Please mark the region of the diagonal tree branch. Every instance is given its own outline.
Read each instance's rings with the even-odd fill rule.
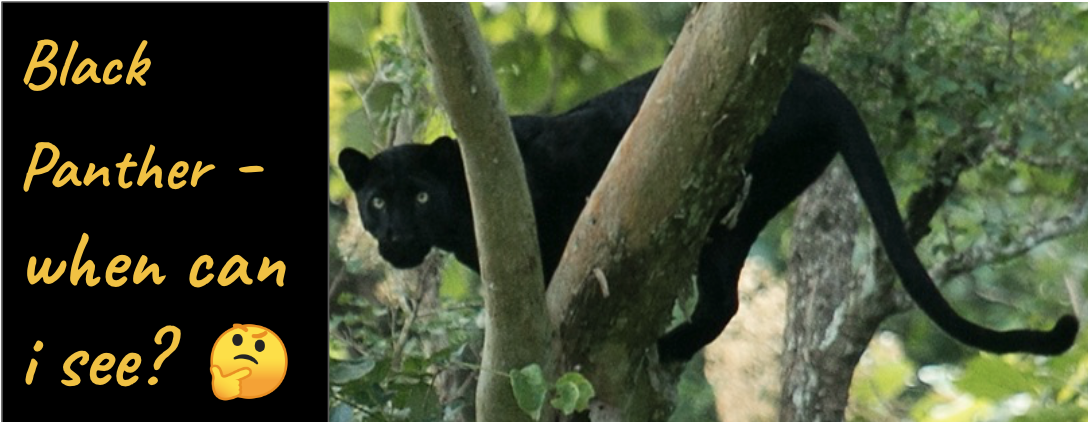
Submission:
[[[707,229],[729,197],[740,185],[739,170],[747,159],[752,140],[766,125],[811,31],[813,19],[831,7],[826,5],[709,3],[696,7],[678,40],[578,221],[548,292],[548,310],[556,331],[560,369],[579,368],[594,385],[598,397],[591,405],[592,420],[665,420],[663,394],[674,383],[649,370],[652,360],[647,353],[666,325],[675,298],[686,286]],[[602,294],[597,273],[604,274],[611,294],[605,299]]]

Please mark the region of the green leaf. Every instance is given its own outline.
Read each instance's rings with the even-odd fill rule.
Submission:
[[[595,396],[595,391],[590,383],[582,374],[574,372],[569,372],[560,377],[556,382],[556,397],[552,399],[551,405],[565,414],[563,415],[569,415],[575,411],[584,411],[588,408],[589,400]]]
[[[1015,394],[1035,391],[1033,382],[1024,375],[1023,369],[1015,367],[998,357],[983,355],[969,362],[964,371],[964,376],[955,383],[959,388],[978,397],[999,401]]]
[[[371,360],[363,360],[354,362],[333,362],[329,369],[329,373],[330,381],[334,384],[345,384],[365,376],[373,370],[375,366],[375,362]]]
[[[944,115],[937,115],[937,124],[939,128],[945,135],[950,137],[958,134],[961,128],[960,124],[955,120]]]
[[[534,420],[539,420],[540,418],[547,390],[542,370],[540,366],[534,363],[519,370],[517,369],[511,370],[510,375],[512,389],[518,404],[521,409]]]
[[[395,106],[395,102],[402,93],[402,87],[398,83],[385,80],[373,82],[366,90],[364,94],[364,105],[371,115],[376,115]]]
[[[553,407],[561,411],[565,415],[570,415],[575,411],[579,393],[576,385],[569,383],[557,383],[556,388],[556,395],[550,402]]]
[[[402,358],[402,363],[401,372],[410,375],[424,375],[428,373],[427,369],[432,363],[430,360],[424,357],[416,355],[407,355]]]
[[[329,59],[329,68],[333,70],[352,70],[363,67],[366,63],[365,58],[362,53],[356,50],[342,44],[334,40],[330,40],[328,49]]]
[[[445,257],[443,266],[440,271],[442,281],[439,286],[439,293],[441,297],[452,299],[458,301],[464,301],[468,299],[472,292],[470,288],[468,269],[458,262],[453,256]]]
[[[353,412],[351,407],[344,404],[340,403],[333,408],[330,413],[329,420],[331,422],[350,422],[353,415]]]
[[[943,76],[939,76],[936,80],[935,84],[937,91],[942,94],[948,94],[957,92],[960,88],[958,83],[948,78]]]
[[[402,420],[424,422],[440,420],[442,412],[442,407],[430,385],[426,380],[417,380],[417,382],[399,383],[392,383],[389,388],[396,392],[391,402],[393,406],[406,412],[406,417]]]

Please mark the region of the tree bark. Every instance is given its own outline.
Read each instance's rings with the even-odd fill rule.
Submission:
[[[589,412],[594,421],[666,420],[670,406],[666,398],[675,381],[653,369],[652,348],[668,321],[676,295],[686,290],[707,229],[740,184],[742,164],[747,160],[753,139],[765,128],[812,30],[812,19],[830,6],[786,4],[703,4],[693,12],[634,120],[577,223],[548,293],[548,312],[557,332],[555,344],[560,369],[582,371],[598,392]]]
[[[842,421],[855,366],[873,334],[888,312],[890,284],[878,284],[874,278],[856,276],[852,264],[854,240],[858,225],[859,209],[855,185],[852,178],[838,158],[819,180],[800,199],[792,227],[786,328],[780,403],[780,420],[812,422]]]
[[[484,43],[467,4],[417,3],[412,7],[428,56],[433,66],[436,89],[459,137],[470,194],[474,219],[487,319],[481,372],[477,389],[477,415],[480,421],[509,421],[530,419],[519,409],[506,374],[533,363],[548,366],[548,320],[539,317],[544,314],[543,277],[537,241],[536,226],[521,158],[494,77]]]

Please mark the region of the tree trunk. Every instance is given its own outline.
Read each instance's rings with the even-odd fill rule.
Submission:
[[[842,421],[855,366],[873,334],[888,312],[890,284],[877,284],[875,278],[857,276],[852,265],[854,238],[858,227],[859,209],[855,185],[844,165],[837,159],[821,178],[800,199],[792,228],[787,315],[780,404],[780,420],[805,422]]]
[[[548,322],[544,317],[543,277],[537,241],[536,226],[522,163],[494,76],[483,40],[467,5],[446,3],[415,3],[412,8],[433,68],[436,89],[459,137],[472,206],[487,317],[484,347],[476,400],[478,420],[503,422],[530,419],[517,405],[507,373],[534,363],[546,366],[548,354]]]
[[[752,140],[764,129],[811,32],[813,18],[829,6],[786,4],[703,4],[694,11],[646,97],[642,107],[580,217],[548,293],[548,312],[557,331],[556,347],[559,369],[582,371],[598,392],[589,415],[596,421],[666,420],[670,408],[667,397],[676,380],[657,369],[652,347],[668,322],[673,302],[686,287],[707,230],[716,215],[740,185],[740,170],[748,157]]]

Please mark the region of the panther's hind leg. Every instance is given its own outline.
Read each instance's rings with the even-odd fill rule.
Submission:
[[[711,242],[703,246],[700,256],[697,278],[698,302],[689,320],[668,333],[658,341],[658,349],[661,362],[687,361],[700,349],[714,340],[722,331],[737,311],[739,304],[737,294],[738,278],[752,242],[739,237],[737,233],[720,226],[711,230]]]
[[[701,249],[697,276],[698,302],[689,321],[682,324],[658,340],[658,349],[661,362],[685,361],[690,359],[697,351],[717,338],[739,308],[737,291],[739,275],[752,245],[768,222],[796,196],[782,190],[783,183],[778,179],[753,174],[745,183],[750,185],[750,190],[741,198],[742,204],[735,218],[728,218],[711,228],[708,234],[709,242]],[[731,208],[722,213],[726,216],[734,212]]]

